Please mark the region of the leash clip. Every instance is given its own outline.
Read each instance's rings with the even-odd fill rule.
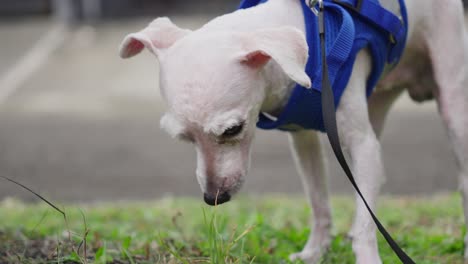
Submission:
[[[309,0],[308,3],[308,5],[312,12],[317,16],[318,16],[321,9],[323,9],[323,0]],[[318,9],[317,7],[318,4]]]

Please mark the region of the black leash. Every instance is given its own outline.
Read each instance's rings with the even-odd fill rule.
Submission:
[[[395,241],[380,222],[368,204],[357,184],[344,156],[340,142],[337,127],[336,114],[335,109],[334,96],[329,79],[328,68],[326,57],[325,36],[324,10],[323,1],[319,1],[319,9],[318,16],[319,26],[320,42],[322,58],[322,107],[324,125],[332,148],[338,161],[358,194],[361,198],[372,217],[379,231],[384,237],[389,245],[396,254],[403,264],[416,264],[401,248]]]

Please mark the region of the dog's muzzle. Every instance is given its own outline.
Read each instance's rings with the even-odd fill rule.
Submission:
[[[209,205],[213,206],[222,204],[227,202],[230,201],[231,197],[231,195],[227,192],[220,194],[216,195],[212,195],[205,193],[204,196],[204,201]]]

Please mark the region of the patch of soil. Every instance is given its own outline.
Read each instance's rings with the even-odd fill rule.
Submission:
[[[42,238],[36,235],[26,234],[19,232],[6,232],[0,230],[0,264],[7,263],[11,264],[29,263],[33,264],[38,263],[51,263],[78,264],[82,262],[74,260],[70,257],[73,253],[79,251],[80,256],[83,256],[83,245],[68,241],[63,241],[52,238]],[[163,257],[154,256],[148,251],[147,256],[137,255],[132,255],[133,261],[137,263],[154,263],[153,260],[158,259],[162,261],[161,263],[177,263],[169,260],[173,259],[168,255]],[[108,262],[110,264],[127,264],[132,262],[126,259],[121,259],[121,255],[117,254],[116,256],[112,256],[112,261]],[[93,263],[96,248],[92,250],[90,245],[88,245],[87,256],[89,263]]]
[[[56,239],[46,238],[29,239],[19,232],[13,234],[0,231],[0,263],[22,263],[31,261],[40,263],[45,262],[56,261],[64,256],[69,256],[73,251],[73,245],[69,242],[57,241]],[[70,264],[71,263],[78,263],[78,262],[66,260],[60,260],[64,263]]]

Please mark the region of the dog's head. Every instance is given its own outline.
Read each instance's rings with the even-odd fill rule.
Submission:
[[[310,87],[310,80],[304,71],[308,50],[304,36],[299,30],[289,27],[270,29],[262,29],[246,33],[202,28],[196,32],[178,28],[167,18],[158,18],[140,32],[129,34],[123,41],[120,51],[121,57],[128,58],[136,55],[146,48],[156,56],[160,64],[160,81],[161,93],[169,108],[161,120],[161,125],[171,136],[194,144],[197,152],[197,166],[196,175],[207,203],[212,205],[227,202],[240,188],[249,169],[251,146],[257,120],[266,96],[273,83],[266,73],[266,67],[273,67],[280,70],[281,74],[306,87]]]

